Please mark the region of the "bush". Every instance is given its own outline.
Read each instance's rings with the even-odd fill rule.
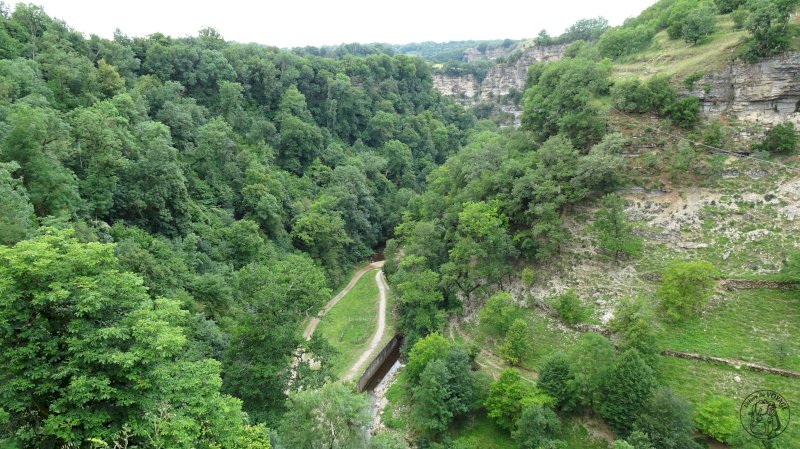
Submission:
[[[711,6],[707,5],[703,5],[690,11],[688,15],[684,20],[681,30],[681,36],[685,42],[695,44],[702,39],[714,32],[716,27],[716,20],[714,12]]]
[[[504,292],[498,292],[490,298],[478,314],[480,323],[489,328],[490,331],[500,335],[506,334],[512,321],[518,309],[511,294]]]
[[[651,369],[636,350],[630,350],[622,354],[605,377],[601,386],[602,398],[597,411],[609,424],[616,431],[626,435],[631,429],[636,417],[649,397],[656,384],[656,380]]]
[[[634,113],[643,113],[651,111],[652,107],[650,95],[644,84],[637,78],[617,81],[611,89],[611,94],[614,107],[625,112]]]
[[[703,405],[698,409],[695,417],[695,421],[700,431],[723,443],[728,443],[738,429],[740,424],[736,414],[737,407],[734,401],[726,397],[714,397],[704,401]]]
[[[678,126],[688,129],[694,126],[699,121],[699,111],[700,103],[698,98],[694,97],[687,97],[676,101],[666,107],[665,114]]]
[[[519,365],[524,358],[528,355],[531,349],[530,339],[528,329],[528,325],[526,321],[522,319],[516,319],[509,328],[503,344],[499,348],[500,354],[506,362],[512,365]]]
[[[691,74],[686,77],[683,81],[684,87],[688,90],[694,90],[694,84],[701,79],[702,79],[705,74],[702,70]]]
[[[537,386],[549,395],[554,398],[558,407],[562,409],[570,409],[574,400],[574,390],[572,387],[574,380],[572,374],[572,369],[569,361],[565,355],[561,354],[556,354],[547,360],[540,371],[537,381]]]
[[[794,153],[796,149],[798,140],[797,132],[793,123],[789,122],[785,122],[775,126],[767,133],[764,141],[759,144],[755,145],[753,149],[759,151],[766,151],[772,154],[779,154],[786,155]]]
[[[513,438],[519,445],[520,449],[539,449],[548,443],[556,435],[560,432],[560,421],[550,405],[533,404],[525,408],[516,424],[516,428],[512,434]]]
[[[692,420],[692,411],[689,402],[676,394],[670,389],[665,387],[657,389],[647,401],[639,414],[635,425],[636,429],[647,435],[654,445],[660,449],[701,449],[691,438],[695,430]]]
[[[626,27],[612,29],[604,33],[600,39],[598,45],[601,55],[612,59],[639,52],[650,46],[655,35],[655,30],[651,27],[647,25],[640,25],[632,28],[624,28]]]
[[[739,8],[731,13],[731,18],[734,23],[734,30],[740,30],[744,28],[747,20],[749,16],[749,14],[747,10],[743,8]]]
[[[679,262],[671,265],[666,269],[662,277],[660,286],[656,293],[661,302],[661,306],[669,319],[679,320],[699,311],[705,304],[712,294],[716,278],[720,275],[717,269],[708,261],[699,260],[697,261]]]
[[[554,306],[560,317],[566,324],[575,324],[585,319],[585,311],[577,294],[571,289],[559,296]]]

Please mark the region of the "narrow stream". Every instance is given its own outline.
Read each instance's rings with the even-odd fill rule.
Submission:
[[[379,371],[374,378],[380,378],[380,380],[374,388],[368,388],[370,399],[370,412],[371,418],[367,435],[367,440],[375,433],[381,430],[381,414],[388,402],[386,398],[386,392],[396,379],[398,371],[403,365],[398,358],[391,364],[384,374]]]

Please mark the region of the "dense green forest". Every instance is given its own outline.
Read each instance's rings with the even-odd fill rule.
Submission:
[[[625,200],[615,193],[637,176],[626,159],[635,115],[687,137],[636,167],[648,178],[667,173],[676,182],[720,171],[717,159],[703,159],[693,141],[722,146],[733,130],[701,119],[698,98],[680,95],[680,81],[664,77],[614,79],[614,65],[650,48],[659,32],[694,47],[712,39],[720,16],[748,32],[737,56],[751,62],[791,49],[796,27],[789,22],[798,0],[663,0],[616,28],[602,18],[581,20],[556,38],[540,32],[537,45],[570,44],[561,60],[532,66],[528,72],[520,129],[499,128],[433,90],[431,70],[485,70],[485,65],[459,66],[465,49],[511,48],[522,43],[509,40],[389,45],[377,44],[283,50],[267,46],[229,42],[210,27],[191,37],[87,37],[34,5],[0,6],[0,366],[0,448],[126,448],[369,449],[518,447],[525,448],[695,449],[703,446],[701,434],[742,449],[757,444],[740,430],[727,397],[716,397],[699,412],[669,382],[669,368],[660,358],[659,314],[668,326],[682,326],[709,301],[720,270],[707,260],[673,260],[659,274],[656,292],[622,298],[605,332],[585,332],[568,340],[530,332],[536,321],[510,291],[517,285],[535,286],[539,270],[560,259],[585,229],[610,267],[640,258],[648,249],[625,215]],[[386,273],[395,295],[397,330],[404,335],[404,369],[387,396],[400,415],[383,414],[388,430],[368,440],[364,434],[371,420],[368,399],[337,379],[331,364],[335,350],[325,338],[302,339],[299,328],[347,281],[353,268],[384,248]],[[798,136],[790,123],[767,130],[751,149],[761,158],[791,158]],[[569,289],[549,304],[562,327],[590,324],[578,293]],[[602,422],[614,443],[592,444],[579,420],[587,415]],[[792,252],[780,273],[781,281],[798,282],[800,256]],[[461,331],[459,319],[477,318],[481,343]],[[569,227],[570,218],[594,206],[589,228]],[[529,364],[533,347],[549,343],[561,352],[540,352],[541,363]],[[460,434],[467,424],[489,429],[490,437]]]
[[[275,424],[283,413],[292,352],[304,343],[297,334],[298,323],[327,300],[354,263],[368,258],[392,232],[408,202],[423,190],[427,174],[458,150],[475,117],[432,91],[429,66],[419,58],[347,55],[337,59],[295,54],[269,47],[228,43],[212,29],[202,29],[197,36],[177,39],[158,34],[134,40],[118,33],[113,39],[87,38],[32,4],[0,9],[0,242],[0,365],[0,434],[5,447],[51,447],[125,444],[129,447],[265,447],[265,430],[256,423]],[[328,345],[316,338],[306,345],[323,360],[323,370],[299,366],[292,390],[322,385],[332,375],[324,368]]]

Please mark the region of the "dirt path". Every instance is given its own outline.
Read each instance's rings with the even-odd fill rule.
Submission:
[[[387,292],[388,288],[382,270],[376,273],[375,280],[379,288],[379,298],[378,321],[377,328],[368,348],[364,351],[356,362],[351,367],[343,379],[345,381],[354,379],[359,373],[359,371],[368,360],[370,356],[378,347],[384,335],[386,327],[386,314]],[[384,262],[379,262],[381,267]]]
[[[357,271],[342,291],[341,291],[328,302],[320,311],[317,316],[313,317],[307,325],[303,333],[303,337],[307,340],[310,340],[318,325],[322,317],[342,299],[355,285],[362,276],[367,272],[373,269],[382,267],[384,265],[384,261],[379,261],[371,263]]]

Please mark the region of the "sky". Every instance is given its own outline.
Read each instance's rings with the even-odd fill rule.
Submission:
[[[203,27],[214,27],[225,39],[246,43],[253,42],[280,47],[317,46],[356,42],[365,43],[380,42],[394,44],[428,41],[442,42],[455,40],[516,39],[535,37],[541,29],[547,29],[551,35],[557,35],[578,19],[603,16],[613,25],[621,24],[625,18],[637,15],[656,0],[516,0],[406,0],[387,2],[376,0],[263,0],[259,1],[235,0],[27,0],[44,7],[47,14],[63,20],[73,28],[87,35],[94,34],[109,38],[117,28],[130,37],[143,36],[158,32],[175,37],[194,35]],[[5,0],[8,5],[15,0]]]

